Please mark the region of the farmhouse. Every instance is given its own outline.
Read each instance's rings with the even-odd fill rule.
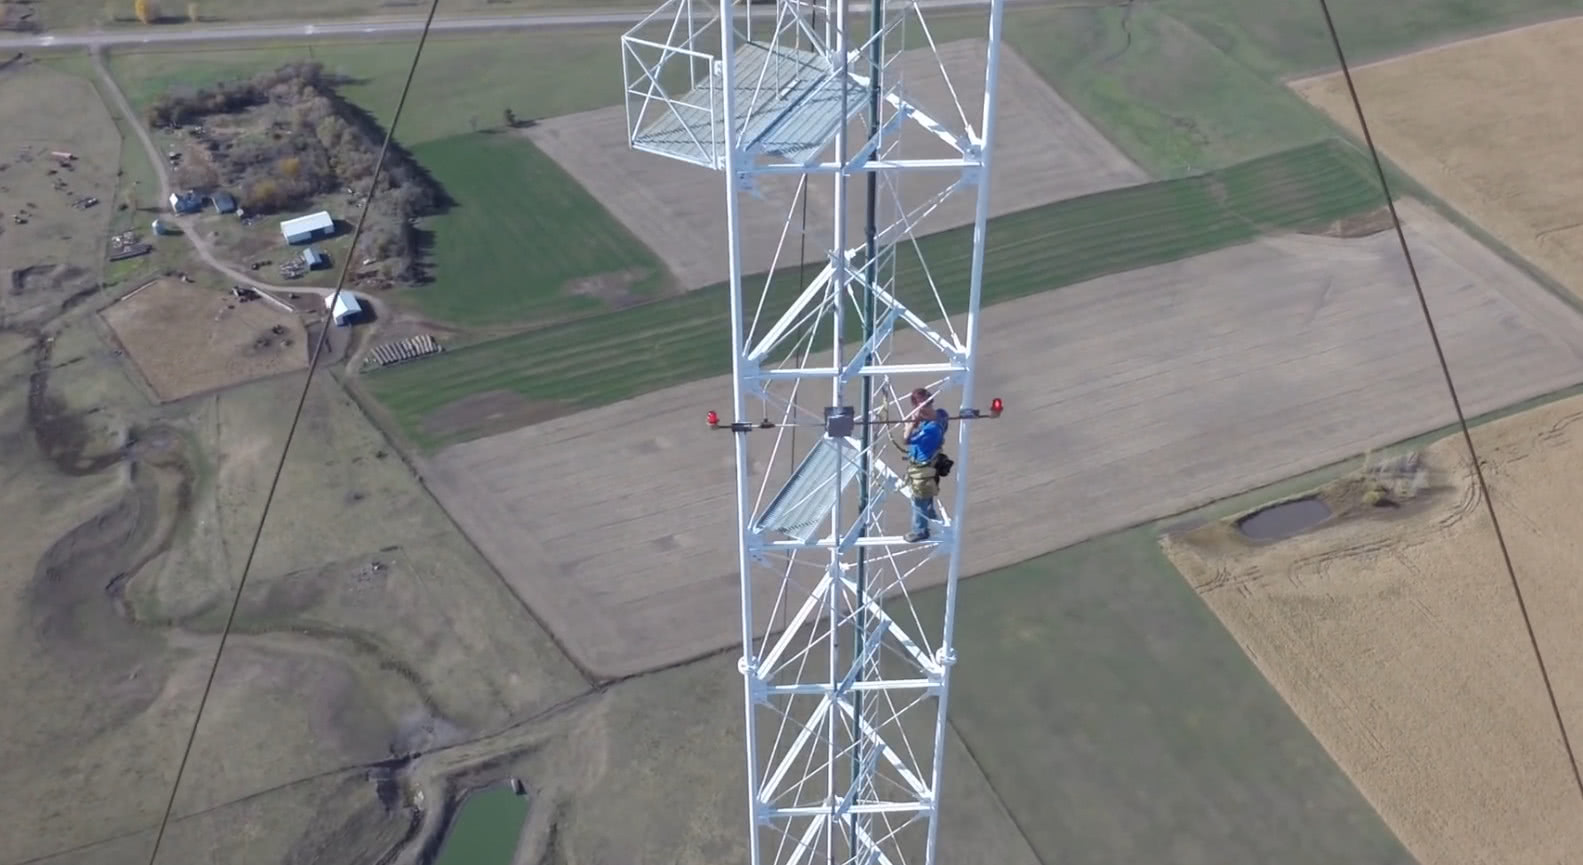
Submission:
[[[177,213],[185,214],[198,212],[202,207],[201,197],[190,191],[185,193],[172,193],[169,199],[172,210]]]
[[[355,295],[348,292],[343,292],[338,295],[325,295],[326,306],[331,309],[332,317],[336,326],[345,326],[354,322],[361,316],[362,310],[361,306]]]
[[[330,237],[334,231],[334,221],[327,211],[322,211],[308,215],[282,221],[280,227],[283,236],[287,243],[291,244],[307,242],[317,237]]]
[[[238,208],[234,197],[227,193],[223,192],[216,192],[211,197],[211,201],[217,214],[223,214],[233,212]]]

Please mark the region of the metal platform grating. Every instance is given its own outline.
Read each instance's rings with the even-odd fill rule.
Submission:
[[[840,75],[832,70],[824,57],[813,52],[749,42],[736,49],[733,61],[737,93],[735,122],[744,150],[800,163],[814,158],[830,146],[842,121]],[[685,96],[668,103],[654,100],[645,109],[654,119],[643,122],[632,138],[633,148],[719,170],[725,167],[723,75],[716,65],[711,80],[702,82]],[[847,121],[867,106],[865,87],[847,77]]]
[[[851,484],[859,472],[858,458],[860,443],[851,438],[835,439],[824,436],[808,453],[752,528],[757,534],[772,531],[794,538],[805,544],[810,543],[816,534],[825,529],[839,497]],[[836,481],[838,466],[840,470],[839,485]]]

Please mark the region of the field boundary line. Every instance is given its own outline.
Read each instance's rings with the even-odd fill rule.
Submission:
[[[1568,21],[1583,19],[1583,15],[1573,14],[1506,28],[1471,34],[1359,64],[1349,64],[1349,68],[1355,72],[1410,59],[1423,55],[1441,52],[1510,35],[1514,35]],[[1328,72],[1304,74],[1284,79],[1282,83],[1290,87],[1296,87],[1342,76],[1340,68]]]

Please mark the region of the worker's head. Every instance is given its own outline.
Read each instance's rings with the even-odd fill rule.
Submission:
[[[920,387],[913,390],[910,395],[910,400],[915,413],[920,414],[926,413],[932,404],[932,396],[928,389]]]

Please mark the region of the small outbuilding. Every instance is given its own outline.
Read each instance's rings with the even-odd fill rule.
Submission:
[[[334,232],[334,221],[327,211],[321,211],[316,213],[280,222],[280,228],[283,236],[288,244],[292,244],[308,242],[316,238],[323,238],[332,236]]]
[[[328,259],[324,254],[315,248],[310,246],[303,250],[300,257],[303,265],[310,269],[317,269],[328,265]]]
[[[163,219],[157,218],[152,222],[151,228],[156,235],[168,235],[176,233],[174,227],[165,222]]]
[[[337,295],[325,295],[325,305],[330,310],[335,325],[339,327],[354,323],[360,319],[363,311],[360,303],[354,294],[344,291]]]
[[[177,213],[184,214],[197,213],[202,207],[202,199],[191,191],[184,193],[172,193],[169,199],[172,210]]]
[[[233,196],[225,192],[216,192],[211,197],[211,201],[215,211],[218,214],[224,214],[233,212],[237,210],[237,205]]]

